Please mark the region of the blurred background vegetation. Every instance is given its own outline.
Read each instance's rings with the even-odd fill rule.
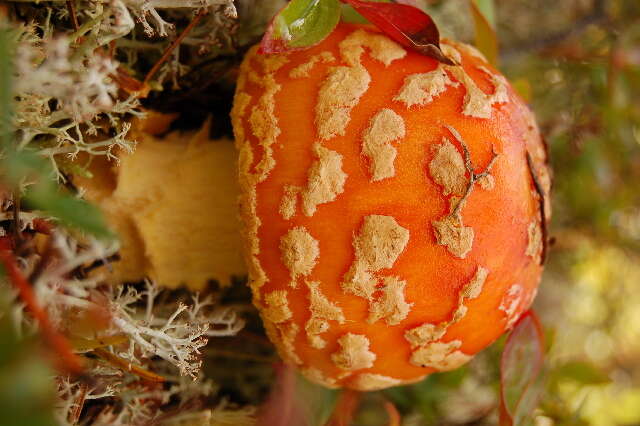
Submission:
[[[542,319],[547,339],[544,391],[535,415],[535,425],[640,425],[640,1],[634,0],[497,0],[480,2],[485,10],[491,10],[500,48],[500,67],[535,111],[550,150],[554,172],[553,213],[550,235],[554,241],[534,309]],[[258,40],[268,19],[283,5],[282,1],[240,1],[235,2],[239,17],[228,22],[214,14],[197,27],[179,52],[150,83],[150,95],[141,102],[147,108],[174,111],[189,105],[189,114],[174,125],[185,128],[199,125],[208,113],[215,114],[214,133],[229,133],[227,114],[230,108],[235,68],[247,47]],[[461,369],[446,374],[434,374],[421,383],[366,395],[357,415],[355,425],[382,425],[389,421],[380,401],[392,401],[403,418],[403,425],[431,425],[496,424],[497,416],[500,353],[504,344],[503,338]],[[239,407],[261,405],[274,378],[271,366],[275,359],[272,349],[258,337],[263,334],[256,314],[248,304],[249,292],[239,284],[220,294],[221,303],[237,306],[248,322],[240,337],[218,338],[205,349],[204,373],[217,384],[216,404],[224,400]],[[0,425],[43,425],[56,423],[47,413],[56,405],[51,366],[42,355],[42,345],[33,338],[16,340],[7,301],[3,303],[0,325]],[[129,34],[115,39],[115,57],[132,77],[142,81],[163,50],[193,18],[193,10],[159,9],[160,16],[176,24],[176,31],[166,39],[157,34],[145,41],[140,22]],[[430,12],[444,36],[474,42],[474,23],[468,0],[415,0],[415,4]],[[26,24],[32,20],[48,30],[73,31],[63,2],[19,2],[2,2],[1,9],[7,21]],[[335,399],[335,394],[304,383],[308,404],[327,404]],[[251,416],[220,416],[208,424],[241,424]],[[74,1],[82,22],[98,15],[82,14],[83,6],[95,7],[96,2]],[[198,56],[192,51],[206,47]],[[44,37],[42,29],[35,36]]]

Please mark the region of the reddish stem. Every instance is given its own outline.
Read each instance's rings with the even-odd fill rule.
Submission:
[[[42,234],[49,235],[51,234],[53,230],[53,226],[51,223],[44,219],[40,218],[35,218],[32,223],[34,231]]]
[[[163,63],[168,59],[170,55],[173,51],[182,41],[187,35],[197,24],[207,12],[207,9],[201,9],[194,18],[174,41],[171,45],[166,48],[161,57],[154,65],[144,78],[143,83],[148,84],[149,82],[158,71]]]
[[[387,400],[385,400],[383,404],[384,407],[389,417],[389,426],[400,426],[401,424],[401,418],[400,414],[394,404]]]
[[[0,239],[0,260],[9,279],[18,292],[21,299],[38,323],[39,327],[44,339],[59,357],[58,364],[58,368],[66,373],[76,376],[82,374],[83,370],[81,362],[77,355],[73,353],[69,341],[54,328],[45,310],[38,305],[33,289],[29,282],[27,281],[19,268],[12,250],[9,238],[5,237]]]
[[[71,21],[74,31],[78,31],[79,27],[79,22],[77,16],[75,7],[74,0],[70,0],[66,2],[66,4]]]
[[[80,383],[80,390],[79,394],[69,415],[68,419],[72,425],[77,424],[80,419],[81,414],[85,404],[88,387],[86,383]]]
[[[160,376],[137,365],[131,363],[131,362],[112,353],[103,348],[95,348],[93,352],[105,360],[113,365],[139,377],[149,382],[156,383],[162,383],[165,381],[164,377]]]
[[[348,389],[344,389],[341,393],[332,415],[328,422],[327,421],[326,426],[349,426],[354,418],[362,396],[360,392]]]

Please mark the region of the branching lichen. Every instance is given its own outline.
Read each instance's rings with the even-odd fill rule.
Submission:
[[[148,106],[183,86],[192,87],[191,74],[206,75],[207,64],[225,63],[218,69],[228,69],[229,58],[260,34],[274,11],[246,0],[75,0],[71,2],[25,1],[10,3],[0,18],[0,48],[7,50],[2,65],[8,71],[2,84],[11,91],[0,106],[4,140],[0,148],[0,238],[10,246],[16,246],[15,259],[22,275],[33,289],[35,300],[61,335],[84,361],[83,377],[61,375],[56,378],[58,393],[56,419],[59,424],[100,424],[133,425],[193,418],[202,415],[211,421],[234,419],[234,424],[251,422],[255,409],[238,407],[214,396],[216,389],[212,382],[202,379],[202,350],[209,339],[237,334],[244,324],[236,309],[219,303],[217,292],[188,299],[181,293],[161,289],[158,282],[124,283],[117,287],[108,286],[96,269],[121,255],[117,242],[62,229],[58,223],[74,227],[69,218],[54,215],[44,207],[26,202],[30,190],[39,189],[39,200],[59,202],[57,213],[64,214],[78,204],[60,202],[79,199],[83,196],[66,178],[70,173],[92,174],[81,168],[99,155],[116,163],[121,151],[131,152],[136,144],[130,133],[135,118],[144,116],[143,98]],[[36,334],[38,326],[17,295],[13,294],[10,316],[22,338]],[[5,176],[6,163],[16,159],[27,160],[17,176]],[[242,20],[251,24],[240,30]],[[238,10],[246,11],[240,20]]]

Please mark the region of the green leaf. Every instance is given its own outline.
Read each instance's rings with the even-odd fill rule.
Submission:
[[[0,316],[0,426],[28,426],[32,425],[55,426],[53,411],[55,400],[55,389],[52,379],[54,373],[46,360],[41,357],[44,353],[35,336],[19,338],[15,332],[15,326],[12,322],[9,315]],[[0,291],[0,312],[9,312],[10,298],[3,287]]]
[[[7,27],[4,23],[4,19],[0,19],[0,143],[2,148],[6,148],[9,144],[10,138],[11,107],[12,105],[12,72],[10,48],[10,39]]]
[[[532,99],[532,89],[531,84],[529,80],[525,78],[519,78],[511,82],[512,86],[516,91],[523,99],[525,102],[529,103]]]
[[[86,232],[100,238],[113,238],[114,235],[107,226],[101,211],[95,206],[81,199],[76,198],[70,195],[60,193],[53,188],[45,188],[36,186],[27,190],[23,200],[30,207],[45,212],[59,220],[65,226]]]
[[[605,373],[594,365],[590,363],[578,361],[570,361],[556,368],[553,375],[556,380],[564,380],[569,379],[585,385],[592,385],[609,383],[611,381]]]
[[[498,41],[495,29],[495,16],[493,4],[493,0],[471,0],[471,10],[474,22],[475,32],[475,43],[477,48],[485,55],[487,59],[492,65],[496,66],[498,62]]]
[[[320,42],[331,33],[340,20],[341,8],[338,0],[293,0],[276,15],[262,40],[260,53],[274,53],[299,48],[310,47]]]
[[[24,179],[34,180],[39,179],[47,179],[53,174],[50,166],[45,159],[39,156],[35,153],[29,150],[15,151],[12,146],[5,150],[6,158],[2,160],[4,173],[2,177],[7,183],[14,187],[18,187]]]
[[[24,196],[24,202],[27,207],[41,211],[57,219],[65,226],[83,231],[101,238],[114,238],[113,234],[109,229],[100,210],[94,206],[69,194],[64,193],[51,178],[53,171],[47,161],[33,152],[25,150],[19,151],[8,150],[4,159],[0,163],[0,167],[6,172],[1,178],[14,187],[18,187],[23,179],[36,180],[35,184],[29,186]]]

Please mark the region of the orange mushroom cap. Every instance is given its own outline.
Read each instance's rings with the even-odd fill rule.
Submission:
[[[457,368],[498,337],[531,305],[541,276],[546,224],[550,212],[546,200],[550,184],[545,149],[531,112],[501,74],[489,65],[480,53],[468,45],[443,40],[442,51],[461,65],[452,67],[405,49],[371,27],[341,24],[326,40],[309,50],[264,56],[251,49],[241,68],[232,116],[240,160],[241,213],[252,291],[269,335],[286,361],[296,364],[307,378],[327,386],[369,390],[414,382],[433,372]]]

